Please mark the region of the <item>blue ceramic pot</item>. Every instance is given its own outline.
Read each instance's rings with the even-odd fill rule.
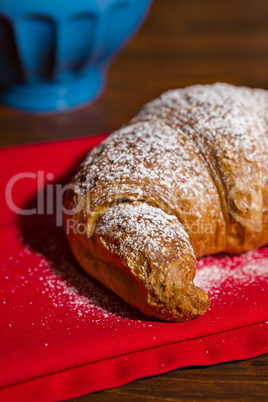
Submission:
[[[104,86],[107,69],[114,56],[126,41],[139,27],[151,3],[151,0],[0,0],[0,101],[14,107],[32,111],[56,111],[68,109],[93,99],[101,90]]]

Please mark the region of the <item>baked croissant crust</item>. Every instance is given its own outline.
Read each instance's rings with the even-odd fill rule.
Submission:
[[[198,85],[170,91],[144,106],[136,117],[89,153],[75,175],[65,198],[65,231],[74,255],[86,271],[131,304],[146,314],[162,319],[176,321],[186,321],[199,316],[205,312],[210,303],[207,294],[194,284],[196,258],[221,252],[239,253],[268,244],[268,93],[264,90],[239,87],[221,83],[211,85]]]

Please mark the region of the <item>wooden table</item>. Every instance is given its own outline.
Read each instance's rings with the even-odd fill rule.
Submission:
[[[93,104],[76,111],[65,114],[38,116],[17,112],[0,106],[0,145],[3,146],[65,138],[91,135],[115,130],[128,121],[139,109],[143,104],[168,89],[199,83],[212,83],[216,81],[224,81],[239,85],[268,88],[268,0],[155,0],[153,7],[145,25],[128,47],[120,55],[113,64],[108,79],[107,88],[101,97]],[[80,401],[137,401],[142,400],[159,401],[163,400],[176,401],[186,400],[195,401],[211,400],[224,401],[264,401],[268,400],[268,354],[248,361],[224,364],[211,367],[200,367],[181,369],[162,376],[141,380],[113,390],[82,397]]]

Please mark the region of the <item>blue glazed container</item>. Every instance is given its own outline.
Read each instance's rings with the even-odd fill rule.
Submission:
[[[62,111],[91,100],[98,95],[104,86],[107,70],[114,56],[131,35],[136,31],[141,24],[151,3],[151,0],[0,0],[0,102],[21,109],[38,112],[45,111]]]

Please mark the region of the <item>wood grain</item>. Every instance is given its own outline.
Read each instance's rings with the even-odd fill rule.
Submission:
[[[101,97],[94,103],[70,113],[38,116],[16,112],[0,106],[0,146],[84,136],[93,134],[113,131],[129,120],[140,108],[143,104],[168,89],[199,83],[211,83],[217,81],[224,81],[239,85],[268,88],[268,77],[267,73],[268,61],[268,1],[262,0],[155,0],[147,21],[137,36],[119,56],[112,65],[108,77],[106,89]]]
[[[4,146],[74,137],[78,137],[113,131],[129,120],[143,104],[168,89],[199,83],[212,83],[216,81],[224,81],[238,85],[268,88],[268,0],[155,0],[151,11],[146,23],[136,37],[114,62],[110,70],[105,91],[97,101],[80,109],[65,114],[41,115],[25,114],[0,106],[0,146]],[[268,401],[268,354],[248,361],[228,363],[210,367],[197,367],[178,370],[165,375],[140,380],[116,389],[79,398],[79,401],[143,401]]]

